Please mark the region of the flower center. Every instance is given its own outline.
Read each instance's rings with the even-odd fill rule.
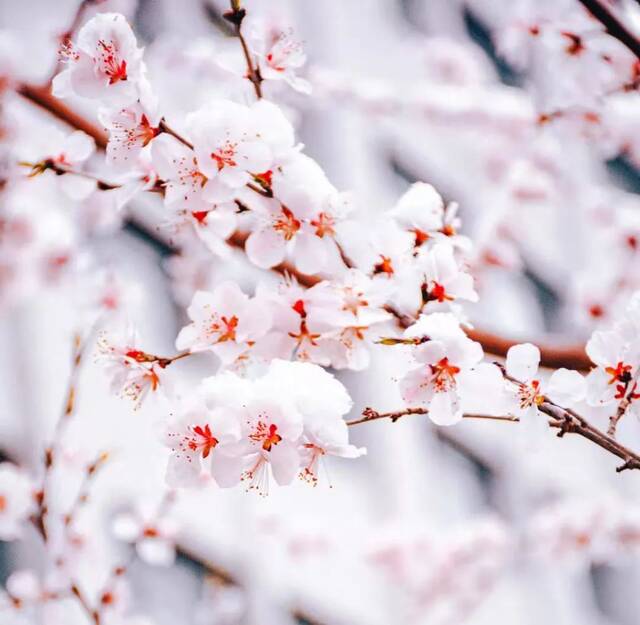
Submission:
[[[271,451],[272,446],[277,444],[283,439],[277,432],[277,425],[273,424],[267,425],[262,421],[259,420],[253,432],[248,437],[253,441],[261,444],[262,449],[266,451]]]
[[[394,270],[392,262],[390,258],[380,254],[380,262],[375,265],[373,272],[375,274],[384,273],[390,276],[394,274]]]
[[[448,358],[445,357],[433,365],[430,365],[433,376],[433,383],[437,392],[447,391],[456,386],[455,376],[460,372],[460,368],[449,363]]]
[[[211,451],[213,449],[217,446],[219,442],[212,433],[208,423],[204,427],[199,425],[193,426],[190,429],[194,436],[188,439],[188,446],[191,451],[201,453],[203,458],[207,458]]]
[[[311,221],[311,225],[316,229],[315,234],[319,237],[323,237],[326,235],[332,236],[335,235],[335,229],[334,231],[335,222],[334,218],[330,215],[326,213],[321,212],[316,219]]]
[[[529,384],[524,383],[519,385],[518,391],[518,395],[520,403],[520,407],[523,409],[529,408],[535,404],[539,406],[544,400],[544,396],[540,392],[540,384],[539,380],[532,380]]]
[[[1,495],[0,496],[0,513],[4,512],[7,508],[7,500],[5,496]]]
[[[98,54],[99,52],[98,62],[102,64],[101,71],[109,77],[109,84],[112,85],[118,82],[127,80],[127,64],[125,60],[120,61],[117,56],[116,48],[113,42],[107,42],[103,40],[98,40]]]
[[[228,141],[220,147],[217,151],[211,153],[211,157],[217,164],[218,171],[221,171],[225,166],[234,167],[238,165],[234,159],[237,147],[237,143],[233,143]]]
[[[283,206],[281,208],[282,211],[280,216],[275,222],[273,226],[274,230],[281,233],[286,241],[288,241],[292,239],[300,228],[301,227],[301,223],[287,207]]]
[[[208,213],[208,211],[193,211],[191,214],[194,219],[201,225],[205,224]]]
[[[213,318],[207,331],[207,334],[213,335],[217,343],[236,340],[236,332],[239,321],[238,317],[234,315],[230,317],[222,316],[218,317],[217,312]]]
[[[364,298],[364,294],[360,292],[354,292],[353,288],[347,286],[344,290],[344,297],[343,310],[350,312],[354,315],[357,315],[359,307],[368,306],[368,301]]]
[[[425,243],[430,238],[429,234],[417,228],[412,231],[415,236],[415,247],[419,247]]]
[[[447,294],[444,286],[437,282],[433,281],[430,289],[426,283],[425,283],[422,288],[423,299],[426,303],[432,301],[437,301],[440,303],[447,301],[453,301],[455,298]]]

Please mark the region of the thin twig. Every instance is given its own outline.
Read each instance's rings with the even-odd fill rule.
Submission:
[[[163,132],[172,136],[190,149],[194,148],[193,144],[184,137],[168,126],[165,119],[163,117],[159,123],[158,128],[160,132]]]
[[[640,59],[640,41],[637,36],[628,29],[624,24],[607,6],[602,0],[578,0],[593,16],[597,20],[605,27],[607,33],[611,36],[615,38],[628,48],[636,57]]]
[[[615,438],[618,423],[625,414],[629,406],[635,397],[639,378],[640,378],[640,366],[633,377],[628,381],[622,398],[615,413],[610,418],[607,434],[613,438]]]
[[[79,604],[87,615],[95,625],[101,625],[101,620],[100,615],[98,611],[92,608],[88,600],[80,588],[76,583],[72,583],[71,587],[71,591],[73,595],[77,598]]]
[[[231,10],[224,14],[224,18],[233,24],[235,29],[235,36],[239,39],[245,59],[247,67],[247,72],[246,77],[252,84],[257,98],[260,99],[263,97],[261,84],[263,79],[261,75],[259,66],[255,65],[252,56],[245,38],[242,32],[242,23],[246,15],[245,9],[241,8],[239,0],[231,0]]]
[[[380,419],[390,419],[393,423],[405,416],[416,415],[424,415],[428,414],[428,409],[421,407],[412,407],[390,412],[379,412],[367,406],[362,412],[362,416],[354,420],[346,421],[347,426],[352,426]],[[513,422],[518,422],[519,418],[512,416],[476,414],[464,414],[463,418],[467,419],[490,420]]]
[[[66,174],[75,175],[95,182],[99,190],[114,190],[122,187],[123,185],[115,183],[110,183],[103,180],[96,175],[91,173],[73,169],[62,165],[56,162],[52,159],[46,159],[38,163],[20,162],[20,166],[31,167],[30,177],[36,176],[48,170],[52,171],[58,175],[64,175]]]

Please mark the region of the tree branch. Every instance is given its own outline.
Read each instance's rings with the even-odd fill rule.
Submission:
[[[49,87],[37,87],[22,84],[17,90],[25,98],[72,127],[81,130],[94,138],[98,147],[105,149],[108,141],[106,133],[81,116],[51,95]],[[564,367],[587,371],[591,366],[582,344],[559,346],[541,344],[537,341],[530,341],[536,343],[540,349],[542,366],[551,368]],[[509,348],[528,339],[517,340],[506,338],[490,332],[474,329],[466,331],[470,338],[479,342],[486,352],[496,356],[505,357]],[[294,276],[301,285],[309,287],[319,282],[322,278],[302,274],[287,262],[273,268],[280,273]],[[233,246],[243,250],[247,235],[237,231],[226,241]],[[269,198],[269,193],[249,183],[249,188]],[[170,132],[166,128],[163,132]],[[175,131],[169,133],[176,135]]]
[[[234,25],[236,37],[239,39],[245,59],[247,67],[247,71],[246,78],[252,83],[257,99],[263,98],[261,84],[263,80],[261,75],[259,66],[255,65],[247,43],[242,32],[242,25],[243,21],[246,16],[246,10],[240,7],[240,0],[230,0],[231,10],[225,13],[223,17]]]
[[[640,59],[640,41],[637,36],[628,29],[622,22],[607,6],[602,0],[578,0],[593,16],[597,20],[605,27],[607,33],[611,36],[615,38],[628,48],[634,55]]]

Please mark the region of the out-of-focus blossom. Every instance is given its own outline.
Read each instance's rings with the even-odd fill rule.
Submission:
[[[8,462],[0,463],[0,540],[12,540],[18,538],[22,533],[25,524],[31,514],[35,512],[35,496],[34,487],[28,476],[16,466]]]

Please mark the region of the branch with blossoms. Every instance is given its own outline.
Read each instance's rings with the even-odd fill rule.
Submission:
[[[279,79],[300,88],[295,72],[302,63],[299,47],[281,38],[268,51],[244,37],[245,10],[235,1],[225,17],[236,26],[244,68],[238,75],[251,83],[258,101],[249,107],[222,100],[192,113],[177,131],[158,110],[133,33],[120,15],[100,14],[81,29],[77,45],[69,41],[65,47],[67,66],[54,80],[54,95],[74,94],[97,100],[100,118],[108,130],[107,161],[115,168],[128,167],[148,181],[146,190],[161,191],[173,232],[194,231],[215,255],[236,229],[240,218],[250,228],[247,238],[232,237],[255,266],[285,272],[285,281],[276,290],[260,286],[252,298],[231,282],[220,284],[212,293],[197,291],[187,312],[191,322],[176,337],[177,356],[160,358],[141,348],[132,331],[120,337],[102,336],[99,349],[109,368],[114,390],[132,398],[138,407],[148,394],[162,389],[166,366],[197,352],[212,352],[221,363],[218,375],[204,380],[194,398],[179,407],[175,421],[167,426],[167,443],[172,451],[167,478],[172,487],[184,486],[197,480],[205,461],[219,484],[227,487],[242,481],[265,495],[271,473],[279,483],[288,483],[296,476],[317,484],[320,460],[328,454],[356,457],[364,452],[349,444],[346,426],[381,418],[372,412],[353,423],[342,419],[351,406],[346,389],[319,367],[366,369],[376,337],[384,345],[402,344],[415,364],[399,382],[404,400],[439,425],[451,425],[463,417],[462,405],[480,391],[503,400],[506,415],[486,414],[486,418],[547,425],[542,411],[563,434],[573,430],[624,459],[626,469],[636,466],[633,454],[580,418],[548,399],[530,370],[537,368],[541,353],[530,345],[510,346],[505,370],[483,361],[483,348],[466,333],[461,302],[479,299],[467,267],[471,242],[461,234],[456,204],[446,205],[432,185],[415,183],[383,217],[369,225],[367,240],[356,245],[360,230],[350,198],[333,187],[318,165],[296,147],[294,130],[276,105],[264,98],[262,86]],[[310,397],[320,388],[335,401],[327,409],[332,416],[331,436],[321,435],[316,412],[284,407],[269,409],[268,389],[282,388],[294,378]],[[48,157],[31,163],[32,174],[80,174],[81,155],[68,148],[54,158]],[[580,402],[586,382],[578,372],[561,369],[551,377],[553,391]],[[616,389],[632,367],[623,361],[603,368]],[[620,417],[632,408],[635,390],[624,387],[623,395],[614,395]],[[257,379],[250,376],[253,369],[270,363],[268,373]],[[384,337],[383,328],[403,331],[402,337]],[[222,421],[198,415],[228,413]],[[291,267],[302,283],[291,277]]]

